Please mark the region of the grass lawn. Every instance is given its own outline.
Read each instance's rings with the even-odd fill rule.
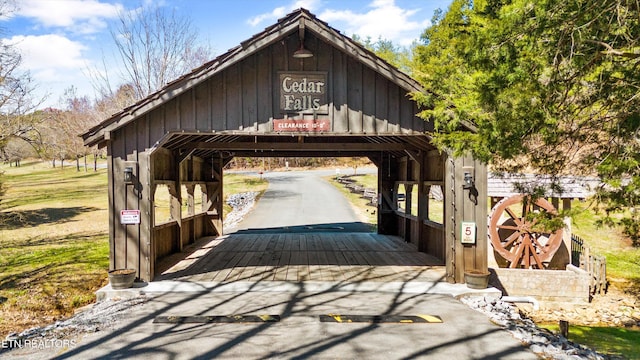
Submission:
[[[573,232],[583,238],[591,248],[593,254],[606,256],[607,262],[607,277],[612,285],[633,293],[637,296],[640,296],[640,248],[634,248],[629,241],[625,239],[619,230],[606,227],[599,227],[595,224],[598,218],[598,214],[590,209],[592,206],[587,202],[573,201],[572,208],[578,210],[573,218]]]
[[[0,204],[0,337],[4,338],[9,332],[19,332],[30,327],[44,325],[73,314],[75,309],[95,301],[95,291],[107,284],[107,272],[109,264],[108,225],[107,170],[103,169],[77,172],[75,167],[53,168],[46,162],[25,162],[18,168],[0,164],[0,172],[4,172],[2,179],[7,191]],[[225,174],[225,195],[247,191],[263,191],[269,185],[266,180],[234,174]],[[225,204],[225,214],[232,210]]]
[[[634,330],[626,328],[603,327],[571,326],[569,330],[569,340],[575,343],[586,344],[600,353],[612,356],[622,357],[625,359],[640,359],[640,353],[638,348],[640,343],[640,330]],[[546,328],[555,333],[559,333],[559,327],[556,325],[544,325],[540,327]]]
[[[2,165],[0,171],[4,171],[3,179],[7,191],[0,205],[0,262],[3,266],[0,275],[0,336],[53,321],[72,314],[75,308],[95,301],[95,291],[106,284],[106,271],[108,267],[108,220],[106,187],[107,181],[106,170],[77,172],[75,167],[53,168],[48,163],[32,162],[18,168]]]

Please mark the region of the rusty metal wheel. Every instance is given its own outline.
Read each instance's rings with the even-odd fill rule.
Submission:
[[[552,232],[540,232],[536,230],[536,219],[527,215],[534,212],[545,211],[551,214],[557,214],[555,207],[545,199],[539,197],[534,203],[531,198],[523,195],[516,195],[503,199],[493,207],[489,223],[489,236],[494,250],[507,261],[510,268],[533,268],[544,269],[562,243],[562,228]]]

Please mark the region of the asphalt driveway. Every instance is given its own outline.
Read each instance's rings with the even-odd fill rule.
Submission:
[[[279,292],[271,291],[217,292],[165,293],[135,307],[114,329],[86,335],[74,341],[75,346],[64,352],[19,351],[24,358],[91,359],[304,359],[414,359],[418,358],[443,359],[537,359],[536,355],[526,349],[506,332],[490,322],[486,317],[447,295],[405,292],[369,291],[344,291],[338,286],[320,291],[307,290],[303,282],[297,288]],[[190,323],[154,323],[154,320],[189,316],[210,319],[214,316],[226,316],[243,315],[245,320],[260,315],[268,321],[262,322]],[[429,318],[439,318],[443,322],[361,322],[348,322],[347,317],[356,315],[367,316],[375,315],[377,320],[389,315],[405,316],[418,315]],[[339,318],[342,322],[321,322],[321,315],[330,315],[332,319]],[[279,316],[279,321],[270,321]]]

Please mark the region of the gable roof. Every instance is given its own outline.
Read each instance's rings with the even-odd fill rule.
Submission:
[[[161,89],[110,117],[81,135],[86,146],[92,146],[105,141],[105,134],[120,128],[144,114],[185,92],[216,74],[295,32],[301,27],[312,33],[319,38],[345,53],[355,58],[407,92],[421,91],[422,87],[417,81],[399,70],[367,49],[363,46],[322,21],[305,9],[301,8],[282,18],[275,24],[246,40],[223,54],[169,83]]]

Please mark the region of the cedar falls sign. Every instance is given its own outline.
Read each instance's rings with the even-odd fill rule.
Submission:
[[[279,72],[279,97],[280,109],[283,114],[294,113],[311,113],[316,114],[321,113],[326,114],[327,94],[326,88],[327,84],[326,80],[327,76],[325,72]],[[274,119],[274,131],[312,132],[329,130],[329,119]]]
[[[279,73],[280,85],[280,110],[285,113],[313,111],[319,111],[322,105],[326,105],[326,73],[322,72],[286,72]]]

